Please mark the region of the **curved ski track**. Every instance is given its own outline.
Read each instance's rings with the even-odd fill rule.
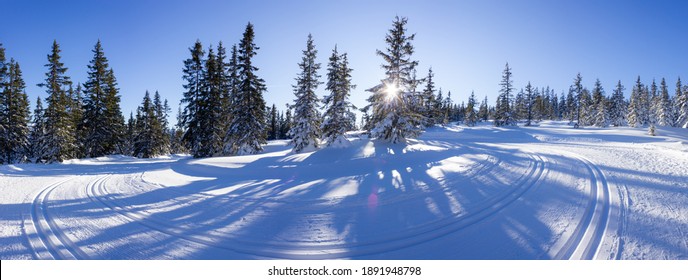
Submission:
[[[70,180],[77,177],[70,177],[47,186],[38,193],[33,199],[29,216],[24,215],[24,233],[36,259],[52,259],[56,260],[63,259],[84,259],[89,257],[73,243],[57,225],[48,212],[49,200],[50,194],[58,187]]]
[[[582,219],[578,224],[570,237],[555,256],[555,259],[589,260],[596,259],[608,259],[618,256],[618,252],[603,254],[601,250],[605,241],[605,237],[609,235],[611,231],[618,231],[618,225],[621,213],[618,198],[612,197],[612,188],[616,189],[615,187],[611,187],[604,174],[597,165],[585,158],[577,155],[570,157],[577,159],[584,164],[591,176],[590,179],[589,201],[587,205]],[[612,240],[612,245],[617,244],[619,240]]]
[[[482,203],[467,214],[458,215],[449,217],[409,229],[396,236],[392,236],[381,241],[360,243],[311,244],[302,242],[258,242],[238,239],[225,235],[220,235],[207,232],[196,232],[192,230],[164,222],[120,204],[112,196],[108,195],[105,184],[109,176],[100,177],[87,186],[87,194],[93,201],[97,201],[128,219],[151,229],[167,234],[171,236],[207,246],[255,256],[271,258],[308,259],[341,258],[356,257],[397,250],[438,238],[480,222],[497,213],[521,197],[536,185],[547,171],[547,161],[539,155],[533,155],[530,170],[520,178],[512,189]]]

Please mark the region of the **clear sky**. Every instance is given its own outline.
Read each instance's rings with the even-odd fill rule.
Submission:
[[[373,1],[357,0],[223,1],[77,0],[34,1],[30,0],[0,0],[1,20],[0,39],[7,51],[7,56],[15,58],[21,65],[33,108],[37,96],[45,97],[45,91],[35,85],[43,81],[47,59],[53,38],[61,45],[63,60],[74,82],[84,82],[93,47],[99,38],[121,87],[123,113],[127,116],[139,105],[145,91],[158,91],[169,100],[174,112],[183,92],[182,69],[183,61],[190,56],[188,49],[198,39],[207,47],[222,41],[228,48],[239,41],[248,21],[255,25],[256,43],[260,47],[255,62],[260,69],[257,74],[266,81],[268,88],[265,98],[268,104],[276,103],[280,109],[293,100],[292,88],[308,33],[312,33],[318,52],[318,61],[322,63],[321,75],[325,81],[327,60],[336,43],[340,52],[348,52],[353,71],[353,82],[358,85],[351,98],[355,105],[364,106],[368,95],[364,90],[377,84],[383,78],[382,61],[374,51],[385,48],[384,37],[396,15],[408,17],[408,32],[416,33],[414,58],[420,61],[418,75],[425,76],[429,67],[434,69],[437,86],[452,92],[454,102],[465,101],[473,89],[480,100],[487,95],[494,104],[505,62],[512,66],[516,88],[521,88],[529,81],[538,86],[551,86],[558,93],[568,89],[578,71],[582,74],[585,85],[590,88],[598,77],[609,95],[619,79],[627,87],[626,96],[638,74],[645,83],[666,77],[672,94],[678,75],[688,83],[688,1],[549,1],[498,1],[494,0],[456,1]],[[325,93],[322,85],[319,90],[321,96]]]

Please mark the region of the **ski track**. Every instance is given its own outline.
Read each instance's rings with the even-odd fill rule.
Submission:
[[[546,171],[547,160],[540,155],[531,155],[531,169],[520,178],[512,189],[485,201],[476,207],[469,214],[452,216],[411,228],[396,236],[391,236],[383,240],[371,242],[328,244],[311,244],[307,242],[256,242],[219,235],[208,232],[199,232],[165,222],[120,204],[107,192],[106,183],[110,176],[101,177],[87,186],[87,192],[90,198],[130,220],[138,223],[150,229],[181,239],[206,246],[248,255],[271,258],[308,259],[326,259],[359,257],[392,251],[412,246],[447,235],[475,224],[481,222],[502,210],[521,197],[536,185]],[[487,172],[499,164],[488,166],[482,165],[479,172]],[[409,198],[403,196],[402,201]]]
[[[86,254],[78,248],[57,225],[55,221],[48,212],[49,202],[49,196],[56,188],[77,177],[73,176],[49,185],[42,189],[34,198],[32,202],[29,217],[24,216],[24,233],[30,245],[35,258],[40,259],[51,259],[55,260],[66,259],[83,259],[87,258]]]

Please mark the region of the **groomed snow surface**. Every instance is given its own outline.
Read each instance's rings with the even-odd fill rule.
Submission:
[[[545,122],[533,127],[495,128],[486,123],[472,128],[454,125],[429,129],[420,138],[405,145],[387,144],[351,134],[349,147],[325,148],[311,153],[293,154],[285,141],[272,141],[260,155],[198,159],[181,156],[147,159],[112,157],[74,161],[50,165],[21,164],[0,166],[0,259],[415,259],[688,259],[688,132],[684,129],[658,128],[654,138],[641,128],[574,129],[562,122]]]

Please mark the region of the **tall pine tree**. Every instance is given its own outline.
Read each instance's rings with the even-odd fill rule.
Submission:
[[[188,150],[195,156],[199,154],[202,148],[201,136],[201,122],[198,116],[199,112],[202,108],[201,99],[203,88],[204,67],[203,62],[203,58],[205,54],[201,43],[198,39],[190,50],[191,58],[184,60],[183,78],[185,82],[183,86],[185,90],[180,103],[185,106],[181,116],[181,125],[184,131],[182,138]]]
[[[320,144],[319,141],[321,134],[321,124],[320,115],[317,108],[319,101],[315,91],[319,84],[323,84],[319,80],[320,76],[317,72],[320,68],[321,64],[315,62],[317,54],[311,34],[309,34],[306,48],[303,52],[302,61],[298,64],[301,71],[298,75],[294,86],[295,103],[293,107],[294,111],[295,123],[291,130],[293,150],[296,154],[302,151],[311,151],[318,148]]]
[[[329,60],[326,89],[330,94],[326,96],[323,101],[325,109],[324,120],[322,127],[324,138],[328,146],[345,146],[349,143],[345,136],[346,130],[351,129],[349,112],[356,108],[350,103],[349,98],[350,93],[355,87],[351,81],[351,75],[352,69],[349,68],[347,55],[345,52],[339,56],[336,45]]]
[[[41,163],[46,161],[46,156],[48,147],[45,140],[46,136],[46,121],[44,115],[44,110],[40,96],[37,99],[35,108],[33,112],[32,128],[29,135],[29,151],[27,155],[31,160],[37,163]]]
[[[512,73],[508,63],[507,62],[502,76],[502,80],[500,84],[501,87],[497,101],[494,124],[496,126],[509,126],[516,125],[516,120],[513,112],[512,111],[512,94],[514,89],[513,86]]]
[[[4,88],[0,88],[0,125],[3,129],[0,129],[0,163],[6,163],[8,164],[22,162],[26,160],[26,152],[29,146],[29,106],[27,94],[25,92],[25,84],[19,64],[11,59],[7,70],[4,84]],[[4,57],[0,57],[1,62]],[[1,68],[5,65],[0,65]]]
[[[420,116],[417,111],[415,98],[417,94],[415,90],[417,82],[413,73],[418,63],[410,57],[415,52],[412,44],[415,34],[407,35],[406,25],[409,19],[396,16],[393,27],[389,29],[386,38],[387,47],[385,51],[378,50],[377,54],[382,57],[384,61],[382,65],[386,76],[379,85],[367,90],[373,94],[367,99],[372,107],[372,113],[370,117],[371,136],[375,138],[393,143],[405,142],[407,138],[415,137],[420,134]]]
[[[666,82],[663,77],[660,86],[660,92],[655,103],[657,104],[656,107],[657,124],[661,126],[672,126],[674,123],[674,112],[671,100]]]
[[[626,125],[626,118],[627,114],[625,100],[623,92],[625,89],[620,80],[619,80],[615,89],[612,95],[609,106],[609,120],[611,125],[616,127]]]
[[[85,136],[84,143],[85,156],[90,157],[96,157],[113,154],[120,151],[123,142],[124,126],[124,119],[119,104],[120,98],[114,73],[110,67],[104,53],[99,39],[93,50],[94,56],[90,62],[87,81],[84,85],[84,101],[83,124]]]
[[[76,157],[76,129],[73,117],[69,111],[72,104],[68,91],[71,84],[70,78],[66,74],[67,69],[61,61],[59,45],[55,40],[52,46],[51,54],[48,55],[48,64],[45,65],[47,69],[45,82],[38,85],[46,89],[47,96],[46,100],[47,106],[45,113],[46,123],[46,140],[49,148],[46,155],[48,162],[59,162]]]
[[[252,25],[249,21],[239,45],[237,63],[238,82],[237,91],[233,100],[232,108],[233,108],[231,121],[225,137],[225,144],[224,151],[229,154],[237,155],[252,154],[262,151],[262,145],[266,143],[265,102],[262,94],[267,90],[264,80],[258,77],[256,73],[258,69],[253,63],[253,58],[257,53],[258,48],[254,42],[255,33]]]

